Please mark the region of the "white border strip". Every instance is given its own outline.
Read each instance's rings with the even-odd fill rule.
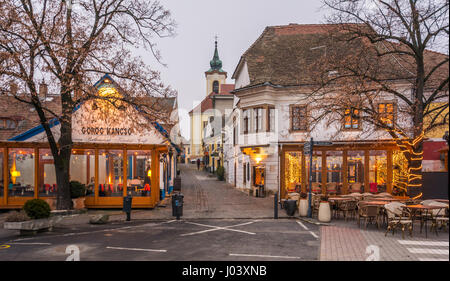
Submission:
[[[265,255],[247,254],[235,254],[231,253],[228,255],[233,256],[250,257],[255,257],[272,258],[276,258],[293,259],[301,259],[300,257],[284,256],[277,256]]]
[[[430,254],[445,255],[449,255],[449,250],[437,249],[416,248],[415,248],[407,248],[409,252],[417,254]]]
[[[167,252],[167,250],[162,250],[148,249],[132,248],[113,247],[108,246],[105,248],[109,249],[124,250],[139,251],[156,252]]]
[[[399,243],[403,245],[414,245],[433,246],[444,246],[449,247],[449,242],[441,241],[422,241],[404,240],[398,240]]]

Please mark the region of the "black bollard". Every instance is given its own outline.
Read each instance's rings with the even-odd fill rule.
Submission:
[[[275,192],[274,197],[274,219],[278,219],[278,192]]]

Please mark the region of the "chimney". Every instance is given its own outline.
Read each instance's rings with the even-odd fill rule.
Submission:
[[[16,95],[17,94],[18,86],[15,82],[11,81],[10,84],[10,92],[12,95]]]
[[[42,81],[39,86],[39,97],[45,99],[47,96],[48,88],[47,83],[46,85],[44,81]]]

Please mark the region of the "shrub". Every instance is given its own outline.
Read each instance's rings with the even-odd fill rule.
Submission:
[[[23,209],[28,216],[32,219],[37,219],[48,218],[50,215],[50,208],[49,204],[45,201],[41,199],[32,199],[30,200],[29,200],[24,204]]]
[[[224,168],[223,166],[219,166],[216,171],[217,177],[220,181],[223,181],[224,180],[225,172]]]
[[[77,181],[71,181],[70,184],[70,188],[71,198],[77,198],[82,197],[86,195],[86,186],[83,184]]]
[[[19,211],[21,212],[15,211],[14,211],[9,214],[8,215],[5,220],[7,222],[19,222],[26,221],[30,220],[30,217],[26,214],[24,210]]]

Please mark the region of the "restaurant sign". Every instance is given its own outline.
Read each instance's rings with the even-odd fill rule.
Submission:
[[[102,127],[83,127],[82,126],[81,131],[83,135],[130,135],[134,132],[132,128],[126,128],[122,127],[122,128]]]

